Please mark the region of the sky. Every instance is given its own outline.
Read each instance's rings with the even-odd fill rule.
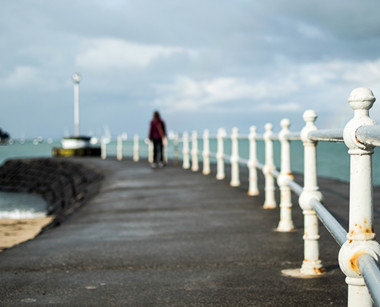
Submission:
[[[248,134],[250,125],[257,125],[258,132],[263,134],[265,123],[272,122],[275,132],[279,131],[281,118],[287,118],[292,122],[291,131],[299,131],[303,126],[302,113],[308,109],[314,109],[318,115],[316,125],[322,129],[342,127],[354,115],[347,102],[351,90],[360,87],[369,87],[376,97],[380,92],[380,1],[376,0],[293,0],[78,0],[0,0],[0,127],[16,138],[49,137],[58,138],[74,134],[74,100],[72,75],[75,71],[83,77],[79,86],[80,134],[101,136],[107,128],[114,137],[126,131],[129,137],[135,134],[147,136],[149,123],[155,110],[159,111],[169,130],[179,132],[208,129],[213,136],[221,126],[229,131],[236,126],[241,134]],[[369,111],[372,118],[380,121],[380,101]]]

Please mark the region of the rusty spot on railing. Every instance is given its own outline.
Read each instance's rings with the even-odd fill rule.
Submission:
[[[316,274],[322,274],[326,271],[322,268],[316,268],[314,267],[313,269]]]
[[[360,274],[360,272],[357,261],[359,257],[360,256],[365,253],[362,251],[358,251],[360,252],[355,253],[353,257],[350,260],[350,265],[351,269],[352,269],[359,274]]]
[[[294,180],[294,177],[292,173],[290,172],[288,172],[287,175],[288,176],[293,180]]]

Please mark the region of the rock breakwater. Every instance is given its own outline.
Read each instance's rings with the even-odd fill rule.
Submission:
[[[35,159],[14,159],[6,161],[0,168],[0,191],[17,192],[36,193],[41,195],[47,202],[47,214],[55,217],[53,224],[58,224],[66,217],[92,197],[99,191],[104,176],[100,173],[87,165],[69,159],[59,158],[39,158]]]

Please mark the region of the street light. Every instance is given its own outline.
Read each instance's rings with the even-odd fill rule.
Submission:
[[[81,78],[80,74],[76,73],[75,72],[72,76],[72,78],[74,85],[74,119],[75,133],[75,137],[78,137],[79,135],[79,84],[81,80]]]

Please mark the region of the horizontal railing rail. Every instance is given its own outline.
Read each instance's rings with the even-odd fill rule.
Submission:
[[[380,126],[376,125],[377,126],[363,126],[359,127],[356,133],[357,140],[361,143],[366,145],[369,146],[380,146]]]
[[[319,218],[329,232],[339,245],[341,246],[346,242],[347,238],[347,232],[344,228],[323,205],[319,200],[313,199],[312,202],[312,206],[318,215]]]
[[[343,129],[328,129],[324,130],[319,130],[309,131],[308,136],[311,140],[316,141],[338,142],[343,142]]]
[[[380,306],[380,270],[374,258],[367,254],[363,254],[358,257],[358,264],[360,272],[363,277],[368,288],[372,298],[376,306]]]

